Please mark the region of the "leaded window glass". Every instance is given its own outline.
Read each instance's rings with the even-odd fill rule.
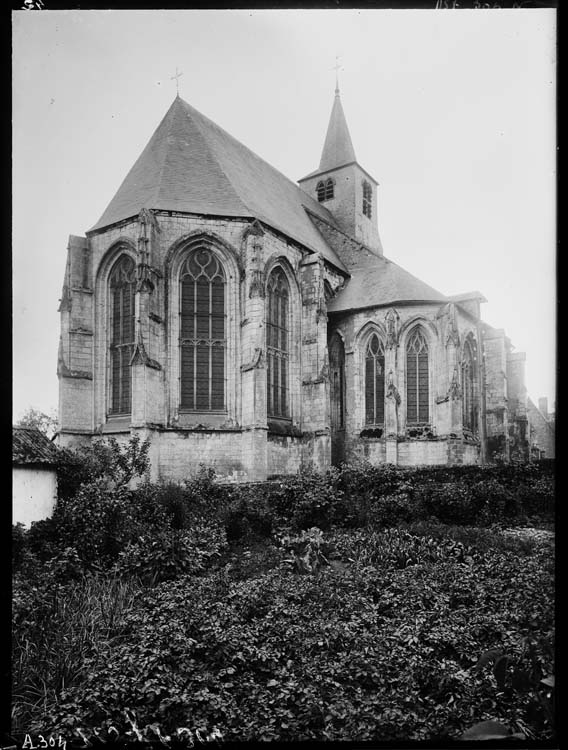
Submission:
[[[383,343],[377,334],[373,333],[369,339],[366,349],[365,358],[365,420],[366,424],[384,424],[385,373],[385,366],[384,347]]]
[[[225,410],[226,351],[225,273],[217,256],[207,248],[199,248],[190,254],[183,264],[180,274],[180,409],[185,411],[218,412]]]
[[[281,268],[276,268],[270,275],[267,286],[267,310],[266,333],[267,355],[267,416],[285,418],[289,417],[289,289],[286,277]]]
[[[419,326],[413,330],[408,339],[406,350],[406,384],[407,406],[407,424],[423,424],[429,422],[429,374],[428,345],[423,330]]]
[[[462,366],[462,384],[463,424],[465,428],[475,433],[477,430],[477,411],[475,401],[475,362],[474,355],[470,341],[466,340],[464,347]]]
[[[344,381],[345,375],[345,357],[343,341],[337,333],[333,334],[329,346],[330,384],[331,430],[339,430],[344,428],[345,398],[345,385]]]
[[[135,340],[135,314],[134,310],[135,290],[135,263],[129,256],[123,255],[116,262],[109,276],[110,298],[110,414],[114,415],[129,414],[131,410],[131,371],[130,362],[133,352]]]

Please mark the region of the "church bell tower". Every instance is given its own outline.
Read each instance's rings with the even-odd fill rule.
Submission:
[[[378,231],[377,212],[377,181],[358,164],[344,114],[338,85],[336,83],[335,96],[320,162],[319,168],[298,181],[301,188],[329,210],[342,230],[376,252],[383,254]]]

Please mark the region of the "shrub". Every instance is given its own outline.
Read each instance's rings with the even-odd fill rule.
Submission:
[[[221,511],[232,493],[232,488],[215,482],[215,470],[201,465],[200,469],[196,475],[183,483],[185,487],[188,519],[207,519],[218,518]]]
[[[87,445],[74,449],[62,448],[58,451],[58,461],[56,466],[58,479],[58,498],[65,500],[74,496],[83,484],[99,479],[105,478],[110,482],[121,485],[127,485],[133,478],[145,476],[149,469],[149,440],[141,441],[139,435],[133,435],[125,446],[120,446],[115,438],[95,439]]]
[[[322,528],[327,528],[331,525],[333,518],[333,507],[334,499],[327,476],[308,469],[301,471],[298,475],[268,484],[267,488],[267,505],[274,515],[275,522],[279,525],[290,525],[297,530],[318,526]],[[257,491],[262,492],[260,486]]]
[[[368,514],[368,520],[371,525],[379,527],[387,527],[394,526],[409,521],[419,515],[420,510],[407,492],[398,492],[395,494],[378,497],[372,504],[372,506]]]
[[[524,638],[534,634],[534,619],[544,640],[533,638],[543,674],[551,674],[551,652],[547,650],[552,624],[552,562],[538,552],[520,559],[514,552],[491,549],[469,561],[461,544],[441,539],[433,542],[391,529],[380,532],[357,531],[337,532],[324,541],[314,532],[303,537],[334,545],[354,561],[340,572],[325,564],[317,575],[297,575],[281,566],[254,580],[230,581],[222,570],[203,577],[184,577],[159,585],[140,596],[126,621],[137,637],[117,645],[109,643],[86,657],[87,680],[70,688],[43,718],[45,731],[68,733],[78,726],[88,736],[112,722],[124,723],[124,708],[142,728],[156,723],[164,734],[186,725],[217,726],[225,741],[300,740],[405,741],[431,739],[448,732],[456,736],[475,723],[492,717],[516,729],[523,723],[540,739],[552,737],[549,720],[530,695],[497,691],[491,671],[473,669],[481,653],[498,647],[506,654],[515,654]],[[415,555],[411,565],[398,564],[407,555]]]
[[[274,515],[267,506],[265,496],[253,487],[244,489],[237,493],[222,514],[228,541],[237,541],[244,539],[250,541],[256,538],[270,538],[274,527]]]
[[[52,520],[57,530],[60,544],[67,546],[74,546],[83,562],[91,566],[107,566],[116,560],[120,552],[132,536],[136,534],[136,520],[133,508],[131,491],[122,486],[111,490],[106,479],[98,479],[82,486],[75,496],[58,502]]]
[[[153,586],[163,581],[174,579],[184,574],[202,574],[210,564],[219,558],[226,545],[225,533],[221,528],[200,524],[189,530],[170,529],[139,538],[128,545],[124,551],[120,553],[117,565],[118,572],[123,576],[136,578],[146,585]]]
[[[27,534],[25,527],[22,523],[12,524],[12,566],[14,571],[18,570],[23,560],[24,552],[26,548]]]

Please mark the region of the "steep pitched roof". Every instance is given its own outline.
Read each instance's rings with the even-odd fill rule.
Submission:
[[[355,265],[349,269],[351,277],[346,284],[328,304],[328,312],[343,312],[370,307],[406,302],[449,302],[448,298],[395,263],[383,256],[376,254],[367,253],[365,262]]]
[[[127,218],[134,217],[143,208],[236,217],[254,217],[323,256],[344,272],[345,266],[315,228],[304,210],[304,206],[335,224],[331,214],[290,180],[213,122],[177,96],[167,113],[100,219],[90,231],[97,230]]]
[[[342,165],[356,161],[355,153],[348,128],[339,93],[339,89],[336,88],[335,96],[325,141],[320,162],[319,171],[326,171]]]
[[[47,436],[35,428],[25,427],[13,427],[12,440],[12,460],[14,464],[55,464],[57,457],[57,449]]]

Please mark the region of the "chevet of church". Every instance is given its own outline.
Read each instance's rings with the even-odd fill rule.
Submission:
[[[483,463],[495,457],[528,459],[527,396],[524,381],[525,354],[515,352],[503,330],[490,327],[480,319],[480,305],[486,300],[478,290],[447,297],[385,257],[378,230],[378,182],[357,160],[337,88],[318,168],[294,183],[178,96],[99,220],[81,237],[71,235],[60,307],[61,333],[58,358],[60,445],[74,446],[102,436],[126,442],[135,434],[150,442],[151,479],[181,480],[197,473],[201,466],[212,467],[221,482],[258,481],[357,461],[404,466]]]

